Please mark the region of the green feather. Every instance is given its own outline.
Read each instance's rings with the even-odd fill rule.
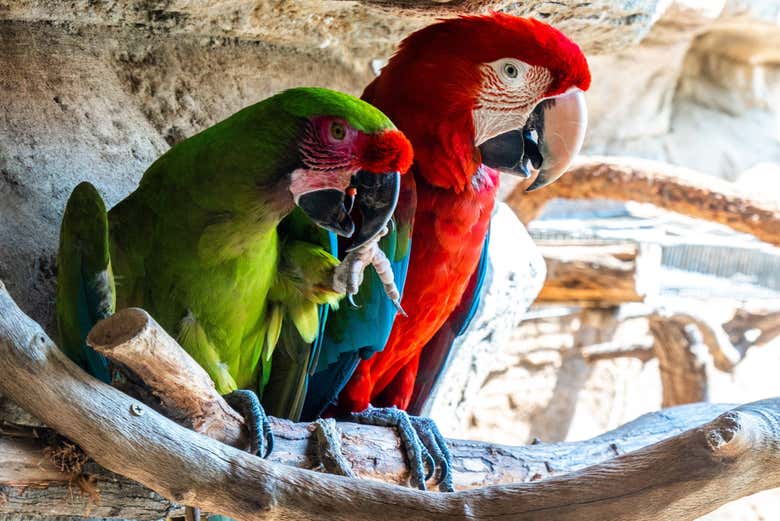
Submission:
[[[316,303],[304,301],[297,305],[289,307],[289,315],[302,339],[306,343],[310,343],[315,340],[318,330],[318,309]]]
[[[103,358],[86,345],[84,339],[93,326],[100,320],[114,312],[116,304],[113,272],[109,256],[108,239],[108,223],[104,204],[97,190],[90,183],[81,183],[74,190],[66,206],[60,233],[60,245],[58,255],[58,284],[56,298],[58,327],[61,347],[76,362],[104,380],[108,380],[107,364]]]
[[[283,320],[283,309],[281,305],[274,305],[271,308],[265,345],[263,353],[263,363],[270,363],[271,357],[279,339],[281,332]]]

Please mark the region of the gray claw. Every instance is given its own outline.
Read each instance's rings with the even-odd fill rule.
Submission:
[[[410,416],[410,419],[418,435],[430,452],[434,465],[432,468],[436,471],[440,492],[454,492],[452,477],[451,462],[452,458],[446,440],[441,434],[438,428],[433,420],[426,417]]]
[[[408,317],[408,315],[402,307],[401,304],[400,299],[396,299],[398,300],[393,300],[393,304],[396,309],[398,314],[402,315],[404,317]]]
[[[356,303],[354,299],[354,294],[351,294],[351,293],[347,295],[347,299],[349,303],[352,307],[356,309],[360,309],[362,307]]]
[[[351,416],[356,422],[365,424],[392,427],[396,428],[409,463],[410,481],[411,485],[421,490],[426,490],[426,476],[423,461],[432,462],[431,457],[426,448],[420,443],[420,439],[411,422],[408,414],[394,407],[390,408],[377,408],[370,406],[366,410],[360,413],[355,413]]]
[[[262,407],[256,394],[249,390],[241,390],[234,391],[224,396],[229,405],[240,414],[244,417],[245,423],[249,431],[250,439],[250,452],[264,459],[272,452],[274,444],[274,439],[273,434],[268,417]]]
[[[451,465],[451,456],[446,441],[431,418],[409,416],[407,413],[396,408],[375,408],[370,406],[366,411],[352,415],[354,420],[360,423],[396,427],[410,465],[410,483],[421,490],[426,490],[426,481],[435,475],[441,492],[450,492],[454,491],[452,480]],[[428,468],[429,472],[425,473],[423,468]]]

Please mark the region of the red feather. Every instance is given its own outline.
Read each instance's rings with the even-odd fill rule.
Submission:
[[[390,172],[406,173],[411,166],[413,158],[413,148],[404,134],[396,129],[376,134],[367,135],[368,144],[362,148],[360,161],[363,169],[379,174]]]
[[[360,411],[368,405],[407,407],[412,394],[421,351],[458,305],[479,260],[495,202],[499,173],[480,164],[480,154],[475,146],[472,114],[482,82],[480,65],[507,57],[515,57],[529,64],[547,67],[553,79],[545,96],[560,94],[573,86],[586,90],[591,82],[588,65],[579,47],[559,31],[544,23],[499,13],[481,16],[467,16],[441,21],[414,33],[404,40],[381,74],[364,90],[363,97],[388,115],[413,143],[415,159],[411,174],[402,177],[402,190],[413,190],[416,183],[417,206],[414,218],[411,258],[402,304],[409,317],[397,316],[386,349],[361,364],[339,397],[338,408],[344,411]],[[396,214],[408,211],[401,200]]]

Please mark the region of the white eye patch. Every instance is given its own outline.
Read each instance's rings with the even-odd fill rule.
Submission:
[[[507,86],[511,88],[515,88],[523,86],[526,82],[526,74],[530,67],[529,65],[515,58],[503,58],[487,64],[493,69],[497,78]]]

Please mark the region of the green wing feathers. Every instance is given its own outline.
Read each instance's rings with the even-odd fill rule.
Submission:
[[[298,420],[303,406],[312,359],[316,356],[317,338],[321,332],[323,315],[321,307],[337,307],[341,294],[334,291],[331,286],[333,271],[340,261],[330,253],[328,234],[309,221],[302,213],[295,211],[280,224],[279,231],[282,244],[276,281],[269,294],[268,300],[277,317],[268,321],[275,329],[276,345],[268,344],[270,352],[264,350],[263,372],[267,374],[267,366],[273,366],[263,392],[263,404],[271,415]],[[319,237],[320,243],[308,242]],[[272,355],[271,364],[264,363]],[[269,338],[273,327],[269,327]],[[305,236],[307,240],[297,240]]]
[[[113,313],[116,305],[115,285],[110,261],[108,223],[105,206],[96,188],[88,183],[81,183],[75,188],[68,201],[61,226],[58,259],[58,283],[56,297],[56,312],[61,347],[73,360],[103,380],[109,380],[106,361],[85,344],[85,338],[95,323]]]

